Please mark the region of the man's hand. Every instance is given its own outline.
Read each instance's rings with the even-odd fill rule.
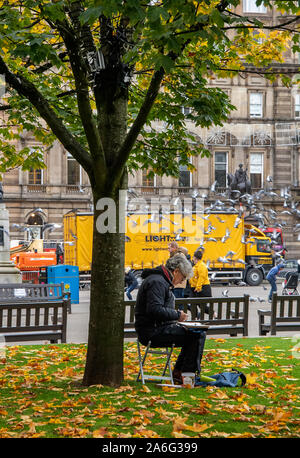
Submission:
[[[181,310],[180,312],[180,316],[178,320],[179,322],[186,321],[188,317],[188,316],[185,312]]]

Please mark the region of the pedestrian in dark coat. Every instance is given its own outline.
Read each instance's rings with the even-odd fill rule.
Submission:
[[[128,267],[129,268],[125,268],[125,286],[127,286],[126,291],[126,295],[129,300],[133,300],[131,293],[133,290],[138,288],[138,282],[134,274],[130,268]]]
[[[269,291],[268,301],[271,302],[273,293],[277,291],[276,278],[277,275],[280,270],[284,267],[284,263],[281,262],[276,266],[271,269],[267,275],[266,278],[269,282],[271,286],[270,293]]]

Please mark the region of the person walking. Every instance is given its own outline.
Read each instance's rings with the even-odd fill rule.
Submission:
[[[277,292],[277,290],[276,277],[280,270],[284,267],[284,263],[282,262],[281,262],[275,266],[271,269],[270,270],[266,277],[271,286],[271,287],[268,298],[268,302],[270,303],[272,302],[272,298],[273,292]]]
[[[212,297],[212,292],[210,282],[208,275],[208,270],[206,264],[202,260],[203,252],[199,250],[194,253],[193,260],[194,265],[193,270],[193,276],[190,280],[191,290],[192,288],[193,297]]]
[[[173,290],[173,295],[174,293],[175,298],[184,298],[184,295],[188,280],[185,278],[182,282],[176,285]],[[188,258],[188,250],[184,247],[178,247],[176,254],[177,254],[184,256],[187,260]]]
[[[193,269],[193,276],[190,280],[191,291],[192,293],[192,297],[212,297],[212,292],[210,282],[208,275],[208,269],[206,265],[202,260],[203,255],[203,251],[198,250],[194,253],[193,258],[193,262],[194,266]],[[205,311],[208,315],[209,311],[209,307],[205,304]],[[215,311],[213,316],[216,317]]]
[[[138,288],[138,282],[134,274],[130,268],[131,267],[126,267],[125,270],[125,286],[127,286],[126,291],[126,295],[129,300],[133,300],[131,293],[133,290]]]
[[[179,246],[177,243],[178,242],[173,241],[168,244],[168,249],[170,257],[174,256],[178,252]]]
[[[192,293],[189,279],[187,279],[184,291],[184,293],[183,297],[186,298],[191,297],[192,295]],[[186,258],[189,262],[192,267],[193,267],[193,263],[190,255],[187,248],[183,247],[179,247],[179,252],[182,252],[185,256]]]
[[[175,309],[175,298],[171,289],[186,278],[190,278],[193,272],[190,264],[184,256],[178,254],[168,259],[165,265],[160,266],[153,269],[145,269],[142,274],[143,281],[139,289],[136,302],[135,313],[135,327],[139,340],[143,345],[147,346],[150,340],[153,347],[169,347],[173,344],[181,349],[173,370],[173,375],[174,381],[181,383],[181,372],[201,372],[201,362],[207,333],[203,330],[195,332],[185,328],[179,323],[187,320],[188,316],[184,311]]]

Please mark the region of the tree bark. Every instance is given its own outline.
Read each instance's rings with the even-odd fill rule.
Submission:
[[[83,384],[88,386],[98,384],[117,386],[122,385],[123,377],[124,315],[124,258],[125,248],[124,244],[125,234],[119,232],[119,214],[120,204],[119,195],[115,194],[110,196],[115,203],[116,215],[116,232],[100,233],[97,224],[97,220],[104,212],[97,210],[97,202],[103,198],[107,199],[109,195],[94,193],[94,222],[93,245],[92,268],[88,346]]]
[[[117,84],[114,92],[115,98],[111,93],[112,88],[108,87],[102,100],[102,110],[100,115],[99,130],[102,134],[105,156],[107,160],[106,180],[103,181],[102,163],[94,159],[94,168],[90,178],[94,200],[94,221],[90,313],[88,346],[83,385],[99,384],[117,386],[123,383],[124,314],[124,273],[125,251],[125,237],[124,228],[126,208],[124,198],[120,200],[120,195],[124,197],[124,192],[127,187],[127,173],[124,166],[119,171],[120,175],[116,175],[113,161],[126,135],[127,117],[127,92],[117,90]],[[108,231],[103,233],[103,227],[99,227],[99,221],[105,215],[109,215],[104,225],[111,223]],[[109,200],[113,214],[108,214],[108,210],[103,203],[102,199]],[[110,87],[112,82],[108,80]]]

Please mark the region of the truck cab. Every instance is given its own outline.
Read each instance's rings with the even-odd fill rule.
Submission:
[[[245,280],[250,285],[255,285],[260,284],[274,264],[274,259],[271,240],[258,228],[249,224],[245,224],[246,247],[245,258],[247,265],[245,273]]]

